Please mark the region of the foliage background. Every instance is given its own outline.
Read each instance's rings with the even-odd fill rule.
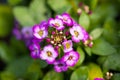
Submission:
[[[113,73],[113,78],[112,76],[111,80],[120,80],[120,0],[1,0],[0,7],[0,80],[88,80],[86,79],[92,80],[97,77],[105,77],[105,73],[108,71]],[[57,14],[60,14],[64,12],[68,12],[72,17],[74,19],[80,24],[89,32],[92,37],[93,35],[93,40],[94,44],[92,48],[81,46],[77,46],[77,51],[80,52],[81,57],[79,63],[74,68],[70,68],[67,72],[60,73],[56,73],[53,69],[53,66],[49,65],[48,65],[43,61],[39,59],[35,60],[30,57],[28,48],[26,47],[24,42],[21,40],[17,40],[14,35],[13,37],[12,30],[14,27],[14,19],[18,20],[18,21],[21,26],[21,27],[32,26],[39,23],[43,20],[47,20],[48,18],[53,17]],[[80,16],[77,13],[78,6],[79,2],[83,2],[84,4],[89,6],[90,10],[92,10],[92,14],[90,15],[87,14],[83,11]]]

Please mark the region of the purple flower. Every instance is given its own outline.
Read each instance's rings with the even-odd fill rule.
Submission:
[[[74,66],[77,62],[79,59],[79,53],[74,51],[70,51],[72,52],[65,53],[65,54],[62,59],[68,66]]]
[[[45,27],[47,30],[48,26],[48,22],[47,21],[43,21],[38,25],[41,27]]]
[[[40,51],[40,47],[39,44],[35,43],[33,43],[33,44],[29,46],[29,48],[31,52],[31,57],[34,58],[39,58]]]
[[[72,51],[74,49],[72,47],[73,45],[71,40],[67,40],[69,41],[65,41],[62,43],[64,47],[64,51],[65,53],[68,52]]]
[[[68,26],[72,26],[73,24],[73,22],[69,14],[68,13],[64,13],[61,15],[57,15],[56,18],[58,18],[62,20],[64,24],[66,24]]]
[[[21,31],[22,34],[24,39],[28,39],[33,37],[32,28],[33,27],[23,27]]]
[[[70,33],[72,36],[72,40],[75,42],[80,42],[80,39],[81,41],[84,37],[84,35],[82,29],[79,25],[75,25],[71,28],[70,29]]]
[[[54,62],[54,68],[56,72],[58,72],[67,71],[68,67],[65,63],[66,62],[60,61],[62,60],[58,60]]]
[[[105,80],[102,78],[96,78],[93,80]]]
[[[22,35],[20,30],[16,27],[13,29],[13,34],[15,35],[16,39],[20,40],[21,38],[22,40]]]
[[[33,38],[32,41],[34,43],[39,43],[43,40],[39,39]]]
[[[33,35],[36,36],[34,37],[38,39],[42,39],[45,38],[48,34],[48,30],[47,32],[46,27],[40,27],[39,25],[35,25],[34,27],[33,25]]]
[[[64,26],[62,20],[57,18],[53,19],[54,18],[50,18],[48,22],[50,26],[51,26],[57,29],[58,30],[63,30],[64,28]]]
[[[47,47],[46,45],[42,51],[41,50],[40,58],[47,61],[50,65],[51,64],[55,61],[55,59],[58,55],[58,53],[54,48],[52,45],[47,45]]]

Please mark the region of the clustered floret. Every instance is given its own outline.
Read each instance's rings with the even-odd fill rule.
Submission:
[[[62,15],[58,15],[54,18],[50,18],[48,21],[43,21],[39,24],[34,25],[33,28],[33,34],[34,38],[33,43],[34,44],[30,45],[31,54],[32,58],[39,58],[46,61],[49,65],[50,64],[54,65],[54,68],[56,72],[60,72],[68,70],[69,67],[73,67],[78,61],[80,57],[80,53],[74,50],[74,48],[73,44],[75,43],[79,43],[81,41],[87,46],[92,46],[92,42],[90,37],[88,33],[85,30],[85,29],[78,24],[72,19],[68,13],[63,13]],[[64,53],[60,53],[60,50],[63,50]]]

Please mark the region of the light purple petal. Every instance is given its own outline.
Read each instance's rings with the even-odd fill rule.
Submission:
[[[74,42],[78,42],[84,38],[84,34],[81,27],[79,25],[75,25],[71,28],[70,29],[70,34],[72,35],[72,39]],[[75,32],[77,32],[77,36],[76,33]]]
[[[22,35],[20,30],[18,28],[14,28],[13,31],[13,33],[18,40],[22,39]]]
[[[45,27],[47,30],[48,26],[48,22],[47,21],[43,21],[39,24],[40,26],[40,28]]]
[[[48,64],[53,64],[55,60],[55,58],[50,57],[49,56],[46,60]]]
[[[43,51],[42,50],[40,55],[39,55],[41,59],[46,60],[48,58],[47,54]]]
[[[57,29],[58,30],[63,30],[64,28],[64,26],[62,20],[57,18],[53,19],[54,18],[50,18],[48,21],[49,25]]]
[[[35,43],[33,43],[33,44],[29,46],[29,49],[32,51],[36,49],[40,49],[40,48],[39,44]]]
[[[73,36],[72,35],[72,40],[77,43],[81,42],[80,41],[80,39]]]
[[[54,22],[54,19],[52,18],[51,17],[48,21],[49,26],[53,26]]]
[[[57,67],[59,66],[54,66],[54,70],[57,72],[62,72],[61,68]]]
[[[65,63],[69,66],[74,66],[77,62],[79,60],[79,56],[78,52],[72,51],[70,52],[65,54],[63,58],[61,59],[65,62],[67,62]]]
[[[40,28],[38,25],[34,25],[36,26],[33,26],[33,33],[34,37],[38,38],[36,39],[41,39],[45,38],[48,34],[48,33],[45,27]],[[40,35],[39,32],[39,31],[41,31]]]
[[[58,55],[57,51],[51,46],[53,45],[47,45],[47,47],[46,45],[40,55],[40,58],[47,61],[49,63],[47,64],[52,64],[53,63],[55,59]],[[50,53],[50,55],[48,55],[48,50]]]
[[[67,60],[66,63],[68,66],[74,66],[76,62],[72,60]]]
[[[28,38],[26,39],[31,38],[33,37],[32,28],[33,27],[23,27],[21,31],[22,34],[25,39]]]
[[[67,40],[69,41],[65,41],[62,43],[64,47],[64,51],[65,53],[68,52],[72,51],[74,49],[72,47],[73,45],[71,40]]]
[[[63,30],[64,28],[64,26],[62,20],[56,18],[55,21],[54,25],[57,30]],[[56,25],[57,24],[59,25]]]
[[[60,15],[57,15],[56,18],[62,19],[64,18]]]
[[[72,26],[73,25],[73,21],[69,14],[68,13],[64,13],[62,14],[63,18],[63,22],[68,26]]]
[[[65,64],[66,63],[61,60],[58,60],[54,62],[54,68],[56,72],[62,72],[67,70],[68,68],[69,67]]]
[[[29,46],[29,48],[31,52],[31,57],[34,58],[38,58],[40,53],[40,47],[37,43],[33,43],[33,44]]]
[[[39,32],[40,28],[39,25],[34,25],[33,28],[33,32]]]

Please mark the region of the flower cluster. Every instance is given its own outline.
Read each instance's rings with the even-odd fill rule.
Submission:
[[[80,53],[76,52],[74,49],[74,43],[79,43],[81,41],[86,45],[91,47],[92,45],[92,43],[90,37],[87,32],[86,32],[84,28],[83,28],[72,19],[68,13],[63,13],[62,15],[58,15],[54,18],[51,18],[47,21],[43,21],[39,24],[34,25],[33,28],[33,32],[34,38],[33,43],[34,44],[30,45],[31,54],[32,58],[39,58],[46,61],[49,64],[53,64],[54,66],[55,71],[58,72],[66,71],[69,67],[74,66],[78,61],[80,57]],[[60,52],[60,50],[63,50],[64,53]]]

